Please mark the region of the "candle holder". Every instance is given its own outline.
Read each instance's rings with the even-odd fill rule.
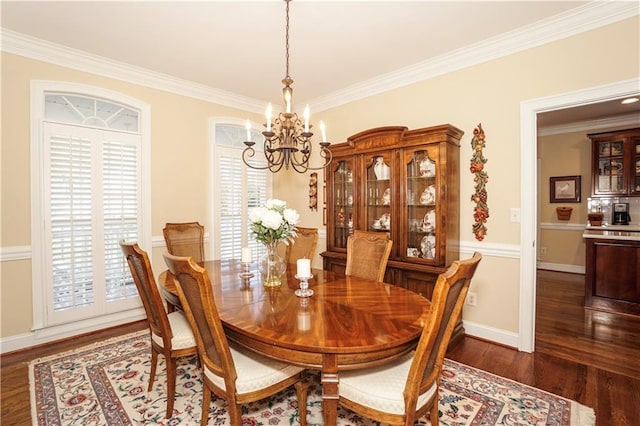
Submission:
[[[300,282],[300,288],[296,290],[295,291],[295,295],[299,297],[309,297],[313,295],[314,291],[308,288],[308,280],[314,277],[312,276],[314,275],[307,276],[303,276],[295,275],[295,278],[299,280]]]
[[[239,275],[244,279],[247,279],[253,277],[254,275],[250,270],[251,262],[243,262],[241,263],[242,271]]]

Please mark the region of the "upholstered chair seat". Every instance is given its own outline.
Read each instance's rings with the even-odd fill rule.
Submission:
[[[247,355],[246,349],[236,348],[231,344],[230,350],[238,375],[236,381],[236,392],[239,394],[246,394],[264,389],[276,384],[292,376],[302,373],[304,369],[299,367],[288,364],[254,353]],[[204,374],[213,383],[223,389],[225,389],[225,383],[224,378],[205,366]]]
[[[359,374],[355,371],[340,372],[340,392],[343,397],[362,405],[384,412],[401,415],[405,413],[406,409],[403,394],[407,381],[410,368],[413,361],[414,351],[392,364],[373,368]],[[421,408],[430,401],[437,389],[435,382],[424,392],[418,396],[417,409]]]
[[[384,365],[363,369],[341,372],[338,392],[340,403],[348,409],[379,422],[393,425],[414,426],[419,418],[428,413],[431,424],[437,426],[439,421],[438,414],[439,385],[443,363],[452,332],[459,316],[472,279],[482,256],[476,252],[471,258],[461,261],[454,261],[448,269],[438,277],[433,292],[430,312],[425,320],[422,332],[416,349],[404,357]]]
[[[182,349],[195,347],[195,339],[190,325],[183,312],[178,311],[167,314],[167,317],[172,331],[171,346],[174,349]],[[152,333],[152,340],[161,347],[164,347],[163,338],[159,334]]]

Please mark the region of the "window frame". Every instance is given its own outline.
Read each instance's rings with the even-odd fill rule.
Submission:
[[[46,197],[46,180],[49,176],[45,166],[47,153],[44,148],[44,130],[45,122],[57,122],[45,119],[45,96],[53,92],[66,93],[102,99],[124,105],[138,110],[140,114],[138,134],[140,139],[140,172],[141,186],[139,195],[141,210],[139,214],[142,218],[139,231],[138,243],[150,251],[152,247],[151,222],[150,123],[150,105],[139,100],[108,89],[68,82],[39,80],[31,80],[31,87],[31,213],[32,279],[33,329],[37,337],[45,337],[73,331],[91,329],[99,326],[114,325],[142,318],[145,314],[136,302],[136,307],[110,312],[106,310],[87,318],[55,323],[48,312],[48,283],[45,279],[48,251],[45,247],[46,237],[45,217]]]
[[[215,260],[220,259],[220,218],[217,207],[220,201],[220,190],[217,184],[218,178],[217,160],[219,155],[219,149],[216,148],[216,126],[231,125],[246,128],[247,120],[230,117],[214,117],[209,119],[210,171],[210,200],[211,200],[209,212],[211,234],[209,252]],[[248,209],[246,203],[242,207],[242,213],[246,219],[246,232],[242,232],[242,240],[241,247],[251,246],[253,249],[253,262],[257,260],[263,248],[249,241]],[[273,174],[267,169],[265,170],[266,182],[266,199],[272,198],[273,188]],[[251,127],[252,137],[257,133],[261,132],[260,126],[253,122],[249,121]],[[254,147],[257,156],[262,156],[262,146],[259,142]],[[243,151],[246,146],[242,145],[237,147],[238,153],[238,157],[241,161]],[[242,167],[243,182],[246,181],[247,166],[243,162]],[[225,147],[225,152],[233,149]]]

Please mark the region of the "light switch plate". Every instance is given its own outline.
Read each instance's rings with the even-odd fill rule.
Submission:
[[[520,223],[521,219],[520,210],[520,208],[511,208],[510,211],[510,221],[513,223]]]

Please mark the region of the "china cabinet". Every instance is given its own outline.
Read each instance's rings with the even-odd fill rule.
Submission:
[[[597,133],[586,135],[592,140],[592,196],[640,196],[640,128],[636,128],[613,132]]]
[[[464,132],[449,124],[433,127],[410,130],[401,126],[380,127],[361,132],[348,138],[346,142],[332,145],[333,161],[325,173],[327,196],[327,251],[322,253],[324,269],[345,273],[347,239],[354,229],[390,233],[393,244],[384,281],[401,286],[430,298],[437,278],[459,255],[459,142]],[[460,320],[455,334],[463,332]]]

